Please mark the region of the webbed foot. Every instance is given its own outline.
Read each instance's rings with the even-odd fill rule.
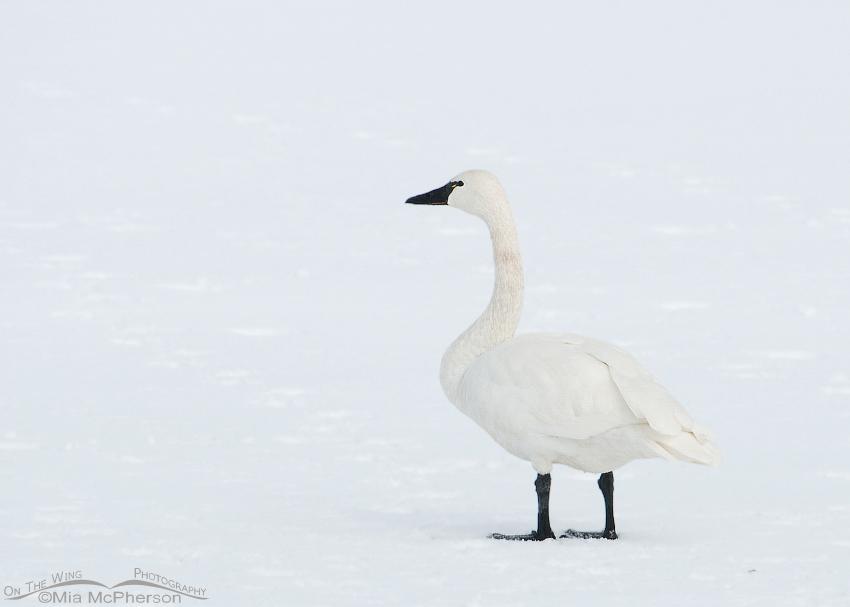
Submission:
[[[577,531],[572,529],[568,529],[559,538],[588,539],[606,539],[615,540],[619,538],[615,530],[607,530],[600,532],[589,532]]]
[[[499,533],[492,533],[489,537],[493,539],[519,541],[540,541],[548,539],[556,539],[555,534],[550,530],[547,534],[534,531],[528,534],[516,535],[507,535]]]

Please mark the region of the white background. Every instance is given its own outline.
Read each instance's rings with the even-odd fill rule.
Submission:
[[[208,589],[209,605],[838,605],[850,603],[850,143],[850,10],[845,3],[404,3],[6,2],[0,8],[0,585],[18,587],[68,569],[111,586],[129,578],[137,567]],[[412,207],[402,202],[469,168],[488,168],[500,177],[512,201],[525,261],[527,295],[521,331],[565,331],[607,340],[631,351],[668,386],[695,418],[713,428],[727,460],[718,470],[639,461],[615,472],[618,542],[566,540],[530,544],[489,541],[489,532],[522,533],[535,527],[534,470],[505,452],[443,398],[437,376],[441,352],[487,305],[493,277],[488,235],[481,221],[448,208]],[[553,472],[552,527],[602,529],[605,510],[593,476],[560,467]]]

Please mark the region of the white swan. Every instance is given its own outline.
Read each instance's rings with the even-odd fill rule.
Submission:
[[[491,301],[482,315],[450,345],[442,360],[440,380],[449,400],[490,434],[506,451],[531,462],[538,474],[535,484],[538,497],[538,529],[527,535],[492,534],[497,539],[541,540],[555,537],[549,522],[548,506],[553,464],[560,463],[585,472],[600,473],[599,485],[606,503],[606,523],[603,533],[567,531],[562,537],[617,539],[613,514],[613,470],[635,459],[658,457],[715,466],[722,460],[720,450],[707,439],[714,434],[708,428],[694,421],[680,404],[634,357],[610,344],[572,334],[531,334],[514,337],[523,304],[523,273],[515,225],[505,191],[496,177],[487,171],[474,170],[462,173],[441,188],[407,199],[407,203],[452,206],[482,218],[490,230],[494,251],[495,285]]]

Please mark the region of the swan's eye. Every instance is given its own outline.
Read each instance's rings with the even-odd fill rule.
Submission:
[[[465,186],[463,181],[454,181],[449,184],[452,188]]]

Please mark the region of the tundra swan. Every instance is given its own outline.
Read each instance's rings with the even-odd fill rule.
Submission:
[[[715,466],[722,460],[720,450],[708,440],[713,431],[693,420],[677,400],[631,355],[612,345],[573,334],[538,333],[514,337],[523,307],[524,282],[518,239],[506,193],[497,178],[488,171],[474,170],[459,174],[443,187],[406,200],[412,204],[452,206],[481,218],[489,228],[494,251],[495,285],[491,300],[482,315],[450,345],[441,362],[440,381],[448,399],[510,453],[531,463],[538,474],[535,484],[538,500],[538,529],[527,535],[492,534],[496,539],[541,540],[555,537],[549,522],[549,496],[553,463],[563,464],[582,471],[601,474],[598,484],[605,500],[606,520],[603,532],[567,531],[562,537],[617,539],[613,511],[613,470],[635,459],[657,457]]]

